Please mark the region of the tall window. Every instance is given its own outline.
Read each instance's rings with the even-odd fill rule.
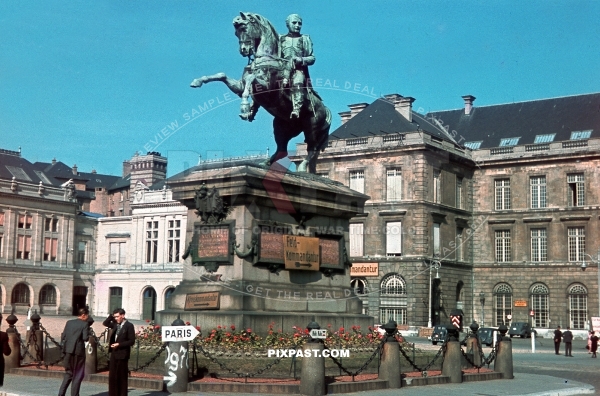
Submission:
[[[547,261],[547,229],[531,229],[531,262],[540,262]]]
[[[358,170],[354,171],[350,171],[350,188],[361,193],[364,193],[365,189],[365,180],[364,170]]]
[[[363,234],[364,226],[361,222],[357,224],[350,224],[349,230],[350,246],[350,256],[353,257],[363,256],[363,244],[364,238]]]
[[[11,303],[16,304],[30,304],[30,291],[27,285],[23,283],[19,283],[13,288],[12,295]]]
[[[164,305],[165,309],[171,308],[169,306],[170,300],[175,290],[175,288],[173,287],[166,289],[164,296]]]
[[[45,225],[44,230],[48,232],[57,232],[58,230],[58,219],[48,218],[46,218],[45,221]]]
[[[31,236],[27,235],[18,235],[17,242],[17,253],[16,258],[19,259],[30,260],[31,250]]]
[[[511,198],[510,183],[510,179],[499,179],[495,181],[495,210],[507,210],[511,209]]]
[[[456,180],[456,207],[460,209],[463,209],[463,178],[461,177],[457,177]]]
[[[433,226],[433,253],[439,255],[440,253],[440,224],[438,223],[434,223]]]
[[[181,220],[168,220],[168,262],[178,262],[180,255],[180,232]]]
[[[503,324],[508,321],[507,315],[512,315],[512,288],[507,284],[504,283],[497,285],[494,291],[494,306],[495,314],[494,321],[495,321],[494,325],[499,326]]]
[[[585,245],[585,227],[569,227],[568,232],[569,261],[572,262],[584,261]]]
[[[110,244],[110,264],[126,264],[126,242],[114,242]]]
[[[433,197],[434,203],[441,203],[441,171],[439,170],[434,170],[433,173]]]
[[[156,263],[158,260],[158,221],[148,221],[146,225],[146,263]]]
[[[386,183],[387,191],[386,197],[387,201],[397,201],[402,199],[402,174],[400,169],[387,169],[387,179]]]
[[[83,241],[79,241],[78,244],[77,263],[80,264],[84,264],[86,259],[87,242]]]
[[[538,283],[533,285],[531,289],[531,308],[534,312],[533,321],[533,326],[539,328],[549,328],[549,309],[548,298],[549,292],[548,288],[544,285]]]
[[[455,250],[456,252],[455,256],[457,261],[463,261],[464,259],[464,253],[463,228],[457,228],[456,233],[456,246]]]
[[[33,219],[31,215],[19,215],[18,218],[18,223],[17,225],[19,229],[31,229],[32,227],[32,221]]]
[[[544,208],[547,206],[546,197],[546,176],[536,176],[530,178],[531,205],[531,208]]]
[[[587,315],[587,290],[584,286],[580,285],[573,285],[569,290],[570,323],[571,327],[574,329],[586,329]]]
[[[44,261],[57,261],[57,255],[58,239],[56,238],[45,238],[44,241]]]
[[[511,261],[511,235],[510,230],[495,230],[495,240],[496,262],[506,262]]]
[[[39,298],[39,304],[51,305],[55,305],[56,303],[56,290],[54,286],[52,285],[46,284],[48,285],[44,285],[40,291]]]
[[[3,226],[4,226],[4,219],[5,215],[3,211],[2,213],[0,210],[0,227]]]
[[[386,225],[386,254],[388,257],[393,256],[402,256],[402,222],[388,222]]]
[[[391,274],[384,277],[380,285],[380,323],[387,323],[390,319],[395,320],[397,324],[407,324],[407,297],[405,280],[399,274]]]
[[[571,174],[567,175],[568,187],[568,206],[585,206],[585,188],[584,177],[583,173],[578,173],[576,174]]]

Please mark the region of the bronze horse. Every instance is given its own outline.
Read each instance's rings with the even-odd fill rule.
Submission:
[[[267,161],[266,166],[288,156],[287,146],[290,140],[303,132],[307,146],[307,156],[298,167],[298,171],[315,173],[318,155],[327,145],[331,119],[331,114],[318,95],[307,85],[307,93],[299,118],[290,118],[292,103],[289,88],[284,86],[281,82],[291,66],[288,60],[281,58],[279,36],[273,26],[266,18],[254,13],[242,13],[232,21],[239,41],[240,55],[249,58],[249,64],[244,69],[241,80],[236,80],[228,77],[223,73],[200,77],[192,81],[191,87],[198,88],[207,82],[221,81],[233,92],[242,98],[240,118],[251,122],[260,106],[274,117],[273,126],[275,140],[277,147],[276,151]]]

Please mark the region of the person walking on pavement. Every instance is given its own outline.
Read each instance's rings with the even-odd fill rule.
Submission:
[[[79,396],[81,383],[84,377],[86,353],[85,346],[89,339],[89,326],[88,322],[89,312],[85,307],[78,310],[78,315],[77,319],[69,320],[66,324],[61,337],[62,349],[64,356],[64,360],[65,373],[58,395],[65,396],[67,389],[72,381],[71,392],[71,396]]]
[[[571,331],[570,332],[570,327],[568,326],[566,331],[562,334],[563,338],[563,340],[565,343],[565,356],[572,357],[572,345],[573,335]]]
[[[9,343],[8,335],[6,332],[0,331],[0,348],[3,350],[0,354],[0,387],[3,386],[5,366],[4,355],[9,356],[11,353],[11,349]],[[0,325],[2,320],[2,316],[0,313]]]
[[[130,351],[135,342],[135,330],[133,325],[125,319],[125,310],[121,308],[117,308],[113,312],[102,324],[112,330],[109,343],[110,358],[109,365],[109,396],[123,396],[128,394],[128,361],[130,357]]]
[[[598,346],[598,342],[599,338],[597,335],[596,336],[594,331],[591,338],[591,346],[592,358],[596,358],[597,357],[596,354]]]
[[[590,330],[588,333],[588,336],[586,348],[588,350],[588,354],[591,354],[591,337],[592,337],[594,332]]]
[[[561,354],[559,352],[562,335],[562,333],[560,329],[560,326],[558,326],[556,330],[554,332],[554,338],[555,354],[557,355]]]

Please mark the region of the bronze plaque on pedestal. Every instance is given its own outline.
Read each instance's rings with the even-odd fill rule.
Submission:
[[[218,310],[220,307],[220,292],[206,292],[204,293],[187,294],[185,303],[184,310]]]
[[[190,246],[190,252],[192,256],[192,264],[211,262],[223,264],[233,264],[233,256],[232,245],[234,233],[234,223],[229,224],[209,225],[195,224],[193,237]]]
[[[320,267],[335,270],[344,270],[345,264],[343,257],[344,240],[342,237],[332,236],[319,236],[320,255],[321,255]]]
[[[319,271],[320,257],[319,251],[320,249],[319,242],[319,238],[288,235],[284,235],[283,239],[285,268],[289,270],[296,270]]]

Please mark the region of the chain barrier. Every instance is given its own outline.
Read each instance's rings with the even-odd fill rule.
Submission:
[[[357,371],[353,372],[348,370],[334,357],[329,354],[329,358],[344,372],[348,375],[353,377],[354,382],[354,377],[364,371],[373,360],[381,351],[384,345],[387,341],[387,337],[385,335],[380,343],[373,353],[365,363]],[[326,346],[324,349],[329,350]]]
[[[35,363],[37,361],[35,357],[29,352],[29,348],[30,344],[29,339],[27,344],[24,344],[22,339],[19,334],[19,342],[24,351],[20,356],[20,360],[24,360],[27,354]]]
[[[109,329],[107,328],[102,332],[100,336],[96,336],[96,335],[92,327],[89,327],[90,335],[95,338],[94,339],[98,348],[107,359],[107,360],[111,359],[108,352],[103,346],[100,340],[100,338],[104,336],[105,340],[106,338],[106,333],[107,333]]]
[[[444,343],[439,349],[437,353],[434,357],[425,367],[421,368],[417,366],[415,362],[412,361],[402,346],[400,344],[400,351],[401,353],[411,366],[417,371],[423,372],[428,371],[430,367],[432,367],[439,358],[441,356],[443,356],[446,349],[446,343]],[[443,357],[442,360],[443,362]]]
[[[40,329],[51,341],[60,351],[60,355],[58,359],[52,362],[43,362],[41,361],[37,363],[37,368],[41,368],[43,364],[47,370],[49,366],[53,366],[57,364],[64,359],[65,354],[60,343],[57,342],[47,331],[42,325],[41,322],[39,325]]]
[[[166,348],[168,345],[168,343],[163,343],[163,344],[157,353],[146,363],[142,365],[131,370],[130,371],[130,372],[134,372],[141,371],[145,369],[151,365],[162,353]]]
[[[489,368],[489,365],[496,359],[497,346],[495,344],[487,358],[482,350],[478,337],[474,340],[477,343],[480,360],[481,361],[480,365],[476,365],[466,352],[461,348],[461,352],[465,359],[469,364],[475,368],[480,369],[487,364]]]
[[[270,369],[274,366],[280,363],[283,359],[289,356],[285,356],[279,357],[269,363],[264,367],[259,369],[253,373],[242,373],[230,368],[216,358],[214,357],[199,344],[195,340],[193,343],[195,349],[194,353],[196,358],[197,350],[198,350],[207,358],[212,362],[216,364],[223,370],[235,375],[239,378],[251,378],[261,374],[266,371]],[[297,349],[302,346],[303,340],[295,344],[289,349]]]

